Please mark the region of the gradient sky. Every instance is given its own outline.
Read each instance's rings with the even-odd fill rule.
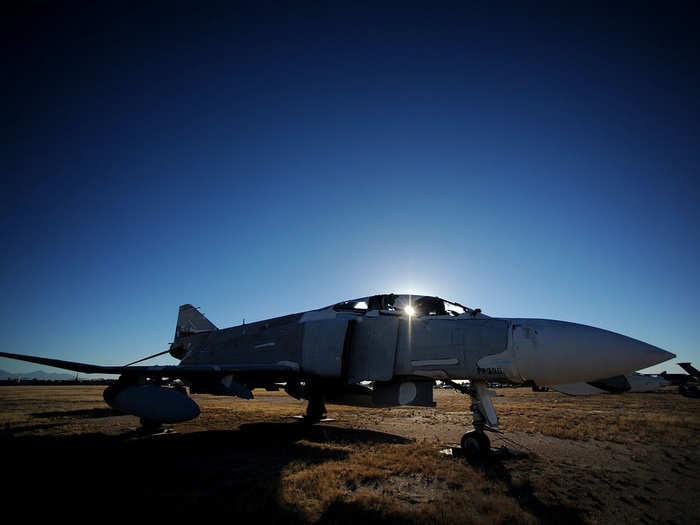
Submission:
[[[381,8],[335,3],[304,7],[260,2],[202,9],[196,5],[32,8],[3,17],[4,103],[0,236],[3,244],[0,319],[4,351],[112,365],[123,364],[166,348],[173,337],[178,305],[192,302],[220,327],[316,308],[347,299],[383,292],[432,294],[480,308],[488,315],[563,319],[610,329],[674,352],[679,358],[651,369],[682,373],[675,361],[700,361],[698,340],[700,227],[700,86],[697,15],[663,3],[647,8],[490,8],[477,4],[455,8]],[[22,373],[42,367],[0,358],[0,369]]]

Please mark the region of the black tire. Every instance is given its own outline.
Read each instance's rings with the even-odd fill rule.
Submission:
[[[693,384],[684,384],[680,386],[679,390],[681,394],[686,397],[692,398],[696,398],[700,397],[700,391],[697,385]]]
[[[472,457],[484,457],[488,455],[490,451],[490,440],[483,432],[473,431],[463,435],[461,441],[461,447],[465,455]]]
[[[154,433],[158,432],[162,430],[162,425],[160,422],[144,418],[140,418],[141,428],[140,430],[145,433]]]

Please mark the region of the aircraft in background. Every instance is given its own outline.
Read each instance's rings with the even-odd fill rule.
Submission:
[[[678,373],[679,374],[669,373],[665,371],[659,374],[664,380],[669,381],[671,385],[680,386],[690,382],[691,383],[697,381],[691,375]]]
[[[678,365],[682,368],[691,376],[697,380],[700,380],[700,371],[698,371],[695,367],[694,368],[690,362],[686,362],[682,363],[678,363]]]
[[[189,303],[180,307],[174,341],[169,349],[139,361],[167,353],[181,361],[176,366],[125,366],[103,366],[0,352],[2,356],[85,373],[120,374],[119,381],[105,390],[104,399],[113,408],[140,417],[144,427],[189,420],[199,415],[199,408],[183,387],[167,388],[163,381],[179,379],[189,385],[190,392],[253,398],[252,389],[284,383],[287,394],[307,401],[306,422],[321,421],[326,411],[325,402],[361,406],[434,406],[432,387],[436,379],[446,381],[470,396],[474,430],[464,434],[460,444],[468,455],[488,454],[491,444],[485,432],[499,425],[487,382],[530,383],[541,387],[583,382],[626,374],[676,357],[671,353],[635,339],[599,328],[555,320],[490,317],[458,303],[431,296],[383,294],[341,302],[322,308],[222,329],[218,328]],[[470,380],[469,386],[457,384],[454,380]]]
[[[679,393],[687,397],[700,397],[700,390],[697,385],[700,381],[700,371],[694,368],[691,363],[685,362],[677,364],[689,374],[670,374],[665,371],[660,374],[660,376],[671,383],[672,385],[679,386]]]
[[[617,376],[599,380],[581,383],[557,385],[552,386],[551,388],[562,393],[575,396],[590,395],[605,393],[612,393],[619,394],[627,392],[648,392],[657,390],[665,386],[671,385],[671,382],[665,379],[661,375],[651,374],[642,374],[634,372],[634,374]]]

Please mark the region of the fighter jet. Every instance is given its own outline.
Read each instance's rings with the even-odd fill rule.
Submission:
[[[679,393],[684,396],[696,398],[700,396],[700,390],[697,385],[700,381],[700,372],[688,362],[678,363],[688,374],[670,374],[665,371],[660,374],[662,378],[668,381],[675,386],[679,386]]]
[[[344,301],[318,309],[220,329],[189,303],[180,307],[174,339],[169,349],[143,360],[167,353],[181,361],[177,366],[103,366],[6,353],[0,355],[84,373],[120,374],[119,381],[105,390],[104,399],[113,408],[140,417],[144,426],[185,421],[198,416],[199,408],[182,387],[169,388],[162,382],[179,378],[190,387],[190,392],[253,398],[253,389],[284,384],[288,395],[308,401],[305,420],[314,423],[326,415],[325,402],[361,406],[434,406],[432,385],[442,379],[470,396],[474,430],[463,435],[460,446],[470,455],[489,454],[491,444],[485,432],[499,425],[487,383],[528,383],[544,387],[626,374],[673,358],[673,354],[646,343],[599,328],[556,320],[490,317],[477,310],[438,297],[403,294],[383,294]],[[469,380],[469,387],[454,381]]]
[[[604,379],[582,383],[559,385],[552,386],[552,389],[569,395],[579,396],[586,395],[593,395],[603,393],[611,393],[618,394],[626,392],[648,392],[657,390],[665,386],[671,385],[671,382],[663,378],[661,375],[636,373],[629,375],[621,375]]]

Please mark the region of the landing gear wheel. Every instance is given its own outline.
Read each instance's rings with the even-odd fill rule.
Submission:
[[[486,457],[490,451],[490,439],[482,432],[476,430],[467,433],[462,436],[461,443],[461,447],[465,455],[472,457]]]
[[[139,430],[143,433],[147,434],[151,434],[156,433],[162,430],[162,426],[160,422],[144,418],[140,418],[141,426]]]
[[[686,397],[695,398],[700,397],[700,392],[696,384],[686,384],[688,383],[680,385],[679,390],[680,394]]]

